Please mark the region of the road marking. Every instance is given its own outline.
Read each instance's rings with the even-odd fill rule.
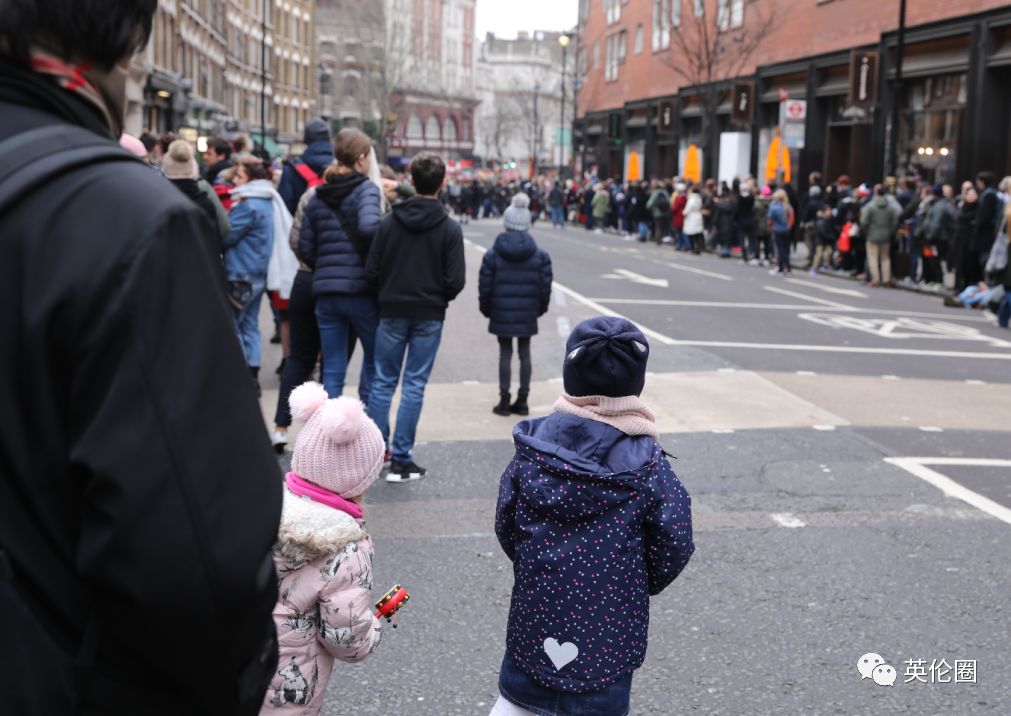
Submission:
[[[723,341],[681,340],[667,338],[665,345],[720,348],[738,348],[752,350],[767,350],[880,355],[903,355],[910,356],[988,360],[1011,360],[1011,353],[999,353],[908,349],[821,345],[785,344],[770,344]]]
[[[806,523],[791,513],[774,513],[770,515],[775,522],[784,527],[791,528],[798,528],[806,526]]]
[[[602,315],[620,318],[631,321],[631,319],[588,298],[574,290],[555,281],[554,285],[556,289],[562,291],[570,297],[582,303],[592,310]],[[634,322],[645,335],[656,340],[665,345],[673,345],[676,343],[675,339],[658,332],[638,322]]]
[[[571,324],[569,319],[565,316],[558,316],[556,320],[556,324],[558,335],[564,339],[568,338],[571,332]]]
[[[941,320],[919,319],[905,317],[889,318],[868,318],[849,315],[832,314],[800,313],[797,318],[835,329],[845,329],[859,331],[876,337],[897,340],[950,340],[984,342],[995,348],[1011,348],[1011,343],[1004,340],[981,333],[977,328],[949,323]]]
[[[591,299],[603,304],[654,305],[655,306],[727,308],[732,309],[756,309],[802,311],[809,311],[812,306],[806,305],[757,303],[745,302],[693,301],[686,300],[662,299],[614,298],[600,297]],[[853,307],[841,305],[818,308],[822,312],[859,313],[882,314],[898,317],[918,317],[942,320],[972,322],[992,324],[988,319],[968,315],[964,316],[899,310],[895,311],[886,309],[867,307]]]
[[[918,428],[920,431],[932,433],[938,433],[943,432],[943,428],[935,426],[922,426]]]
[[[614,273],[619,275],[620,278],[628,279],[637,284],[661,288],[669,288],[669,283],[667,279],[653,279],[625,269],[615,269]]]
[[[982,380],[973,379],[969,379],[965,381],[965,383],[971,385],[984,385],[987,383],[986,382]]]
[[[800,293],[783,289],[778,287],[765,285],[763,288],[768,291],[813,302],[818,304],[851,311],[854,307],[843,304],[837,302],[810,296]]]
[[[866,299],[870,297],[866,294],[852,289],[846,289],[828,286],[813,282],[794,278],[787,278],[786,281],[793,284],[810,287],[830,293],[834,294]]]
[[[835,431],[836,426],[832,425],[813,425],[813,429],[817,431],[829,432],[830,431]]]
[[[555,302],[557,307],[562,308],[567,307],[567,300],[564,292],[558,290],[554,290]]]
[[[738,371],[734,368],[721,368],[717,370],[717,372],[722,373],[734,373]]]
[[[896,375],[883,375],[880,377],[884,380],[888,380],[895,381],[900,380],[900,377]]]
[[[473,248],[483,254],[487,252],[487,249],[474,242],[474,241],[468,238],[464,238],[464,243],[472,248]]]
[[[460,383],[463,385],[479,385],[480,383],[479,381],[475,380],[465,380]]]
[[[735,429],[713,429],[711,432],[715,434],[731,434],[735,433]]]
[[[1006,523],[1011,525],[1011,510],[988,498],[967,488],[959,483],[926,466],[1002,467],[1011,467],[1011,460],[997,459],[928,458],[908,457],[910,458],[885,458],[885,462],[901,468],[940,489],[945,495],[961,500]]]
[[[801,370],[800,371],[796,371],[797,376],[815,376],[818,374],[817,373],[813,371]]]
[[[696,268],[684,266],[671,262],[665,261],[661,261],[662,264],[674,269],[714,278],[726,281],[734,281],[733,277],[723,274]]]

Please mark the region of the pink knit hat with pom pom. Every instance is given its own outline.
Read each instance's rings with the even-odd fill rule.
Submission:
[[[381,433],[373,421],[365,415],[362,403],[349,397],[330,399],[322,385],[310,381],[292,391],[289,401],[292,417],[305,423],[297,438],[292,460],[292,471],[299,477],[343,497],[350,498],[363,494],[377,478],[382,468],[385,446]]]

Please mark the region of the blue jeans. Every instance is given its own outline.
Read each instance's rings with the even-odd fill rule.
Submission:
[[[514,704],[541,716],[626,716],[629,712],[632,677],[631,673],[601,690],[583,693],[567,692],[544,687],[520,670],[506,653],[500,670],[499,689],[503,697]]]
[[[565,227],[564,206],[551,206],[551,218],[552,224],[563,228]]]
[[[637,231],[640,241],[643,242],[647,241],[650,233],[650,226],[649,222],[645,221],[637,221]]]
[[[240,310],[232,306],[232,310],[237,336],[239,340],[248,366],[259,368],[261,364],[261,353],[262,349],[261,338],[258,320],[261,303],[265,288],[265,282],[252,281],[252,298],[245,308]]]
[[[375,340],[375,376],[368,405],[368,415],[379,427],[385,442],[392,450],[392,461],[404,463],[411,462],[417,426],[422,408],[425,388],[433,367],[441,339],[443,321],[402,318],[381,318]],[[402,373],[403,377],[401,396],[392,443],[390,442],[389,415],[393,397]]]
[[[1005,287],[1005,295],[999,306],[997,314],[999,326],[1005,329],[1009,327],[1009,321],[1011,321],[1011,287]]]
[[[364,353],[360,386],[366,387],[365,394],[358,396],[363,403],[369,400],[368,392],[375,375],[374,348],[379,317],[379,310],[375,299],[370,296],[356,295],[323,294],[316,297],[315,312],[320,335],[320,343],[323,356],[323,383],[329,397],[336,398],[343,394],[348,362],[348,328],[353,327],[362,344]]]

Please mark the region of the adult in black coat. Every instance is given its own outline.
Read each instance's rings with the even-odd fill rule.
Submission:
[[[498,337],[500,349],[499,373],[500,401],[492,410],[499,415],[526,415],[530,412],[527,405],[532,369],[529,339],[538,332],[537,319],[547,311],[550,299],[553,276],[550,256],[539,248],[529,232],[530,220],[527,206],[529,201],[525,194],[519,193],[514,198],[504,217],[506,231],[498,236],[491,250],[484,255],[479,276],[479,306],[482,314],[489,318],[489,332]],[[520,383],[516,402],[510,405],[512,345],[513,338],[517,339],[520,367]]]
[[[325,171],[334,159],[334,153],[329,126],[326,121],[316,118],[307,123],[304,132],[304,142],[307,146],[300,158],[285,162],[278,188],[278,192],[291,214],[295,214],[300,199],[309,187],[309,183],[302,174],[306,169],[299,170],[300,165],[306,166],[317,179],[313,179],[314,186],[321,181]]]
[[[281,480],[229,314],[212,227],[198,207],[140,161],[127,159],[69,168],[0,213],[0,240],[6,260],[0,265],[0,333],[0,390],[5,406],[0,422],[0,685],[4,714],[257,714],[278,656],[272,613],[278,593],[272,555],[280,516]],[[78,131],[115,148],[125,107],[112,99],[120,69],[146,39],[157,2],[100,0],[5,2],[0,48],[0,143],[39,128],[56,127],[62,142]],[[95,67],[75,79],[69,66],[58,76],[29,70],[29,56],[42,42],[74,58],[91,57]]]

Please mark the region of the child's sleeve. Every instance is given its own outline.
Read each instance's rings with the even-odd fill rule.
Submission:
[[[691,514],[691,498],[674,473],[667,460],[663,458],[655,489],[655,499],[645,519],[646,543],[645,556],[647,571],[649,594],[653,596],[663,591],[680,573],[688,563],[694,551]]]
[[[517,463],[514,459],[505,470],[500,481],[500,488],[496,512],[495,529],[498,540],[503,550],[510,560],[514,560],[515,536],[515,513],[518,494],[515,482],[515,475]]]
[[[363,660],[373,653],[379,644],[382,633],[382,623],[374,616],[371,596],[372,582],[372,544],[367,538],[337,555],[333,575],[319,593],[320,626],[317,637],[320,642],[333,657],[343,662],[355,662]]]

